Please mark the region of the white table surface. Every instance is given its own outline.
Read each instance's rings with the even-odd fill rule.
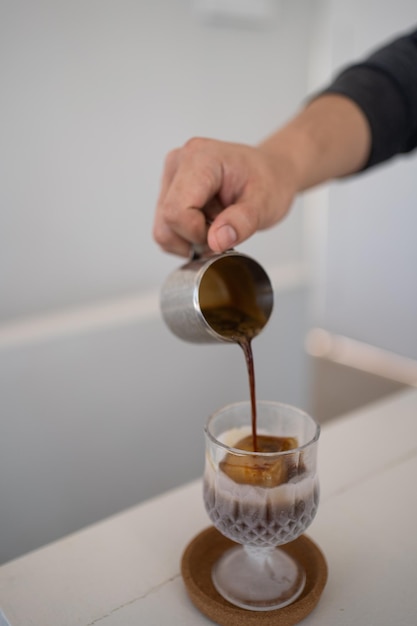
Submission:
[[[319,468],[322,494],[318,515],[306,533],[320,545],[329,565],[329,579],[317,608],[302,622],[303,626],[415,626],[417,622],[417,388],[397,394],[323,426],[319,449]],[[200,481],[195,481],[85,529],[0,567],[0,622],[0,626],[86,626],[125,626],[136,625],[157,626],[193,626],[214,624],[194,607],[187,596],[179,570],[182,552],[191,539],[210,523],[203,507]]]

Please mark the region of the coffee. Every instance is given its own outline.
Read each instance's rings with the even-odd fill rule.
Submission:
[[[293,450],[299,445],[295,437],[279,437],[271,435],[257,435],[257,450],[254,449],[252,436],[243,437],[234,444],[235,448],[247,452],[255,452],[266,453],[265,456],[228,454],[219,464],[220,470],[226,474],[236,483],[254,485],[265,488],[271,488],[287,482],[304,473],[305,469],[302,459],[297,457],[297,464],[295,464],[293,455],[269,456],[270,454]]]
[[[244,354],[248,373],[251,407],[253,450],[257,451],[258,447],[257,438],[256,415],[256,395],[254,363],[252,347],[252,339],[260,333],[266,322],[264,314],[261,309],[255,309],[253,313],[249,314],[238,308],[228,305],[203,310],[204,317],[209,324],[215,331],[228,338],[239,345],[242,349]]]
[[[274,546],[291,541],[300,535],[310,524],[316,514],[319,498],[319,490],[314,475],[307,471],[302,463],[297,466],[290,461],[292,454],[269,459],[261,458],[257,455],[241,457],[236,464],[232,460],[240,457],[236,455],[227,455],[221,463],[218,472],[210,463],[206,463],[203,493],[206,510],[215,527],[224,535],[237,542],[255,546]],[[238,442],[235,448],[241,448],[242,444]]]

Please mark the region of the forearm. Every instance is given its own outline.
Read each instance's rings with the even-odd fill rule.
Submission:
[[[278,155],[283,145],[290,155],[296,172],[298,191],[324,181],[343,176],[377,165],[399,154],[404,154],[417,148],[417,31],[414,30],[390,42],[363,60],[346,68],[332,82],[314,101],[279,132],[262,144],[262,148]]]
[[[371,147],[371,133],[367,119],[358,106],[348,98],[333,94],[325,94],[313,100],[297,115],[283,127],[260,144],[260,149],[269,156],[271,161],[276,167],[279,176],[283,160],[290,161],[297,191],[302,191],[328,180],[349,175],[361,169],[367,161]]]

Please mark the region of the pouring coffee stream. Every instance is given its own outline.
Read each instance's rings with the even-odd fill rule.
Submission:
[[[248,375],[251,406],[252,437],[253,447],[253,451],[258,452],[256,420],[256,391],[254,361],[252,346],[252,340],[262,329],[266,322],[260,317],[250,316],[237,309],[232,306],[222,306],[224,307],[210,308],[206,309],[205,316],[210,325],[224,333],[230,333],[231,340],[239,345],[243,351],[245,359]]]
[[[271,315],[273,304],[273,293],[270,280],[263,268],[250,257],[232,250],[217,255],[206,250],[202,253],[195,247],[191,260],[173,272],[167,279],[162,289],[161,298],[161,309],[164,320],[172,332],[180,338],[195,343],[217,342],[238,344],[244,353],[248,373],[252,415],[252,435],[254,452],[258,451],[256,421],[256,391],[252,341],[263,329]]]

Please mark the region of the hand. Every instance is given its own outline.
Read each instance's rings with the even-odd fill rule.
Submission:
[[[284,217],[290,207],[297,189],[295,182],[295,173],[290,160],[282,154],[282,158],[275,152],[272,159],[268,151],[240,144],[236,144],[201,138],[190,139],[182,148],[174,150],[167,155],[155,217],[153,234],[156,241],[165,251],[184,256],[190,255],[190,244],[206,244],[215,252],[222,252],[246,240],[257,231],[270,227]]]

